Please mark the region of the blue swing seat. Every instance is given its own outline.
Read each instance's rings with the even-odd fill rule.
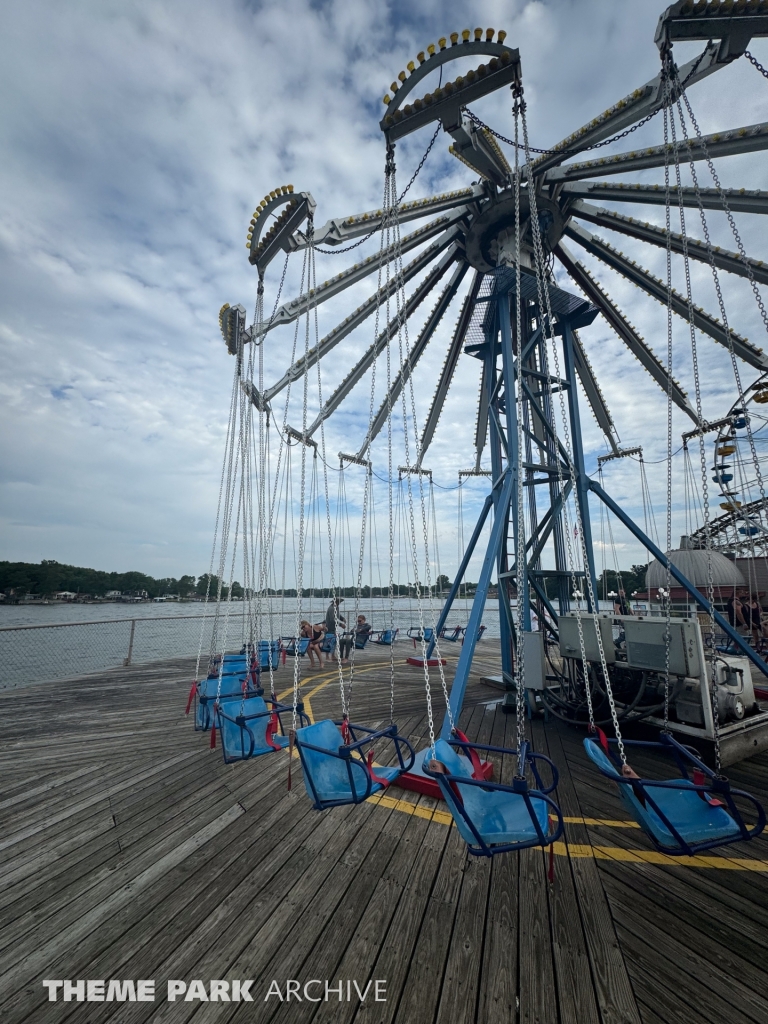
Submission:
[[[424,772],[436,780],[457,827],[471,854],[490,857],[502,852],[510,852],[534,846],[546,846],[555,842],[563,832],[563,820],[559,807],[547,794],[556,787],[558,779],[557,770],[548,758],[524,749],[523,758],[528,767],[532,768],[539,790],[529,790],[525,779],[514,780],[512,786],[473,779],[471,763],[458,755],[454,745],[440,738],[435,744],[435,760],[446,769],[446,774],[429,768],[432,751],[426,751],[423,767]],[[456,741],[455,745],[467,751],[474,750],[490,751],[517,756],[517,751],[490,745],[472,744]],[[544,787],[535,764],[536,760],[546,761],[552,769],[553,783]]]
[[[734,842],[753,838],[762,832],[766,823],[765,812],[757,800],[748,793],[731,789],[727,780],[716,776],[695,754],[693,750],[680,744],[670,734],[660,733],[660,742],[624,741],[624,747],[655,748],[673,756],[684,777],[670,780],[633,779],[620,774],[621,761],[606,753],[598,738],[588,737],[584,739],[584,747],[589,757],[603,774],[618,784],[621,800],[627,810],[646,833],[658,850],[672,856],[689,855]],[[747,828],[734,801],[733,796],[744,798],[756,808],[758,820],[751,830]],[[685,760],[689,761],[707,782],[702,784],[688,778]]]
[[[323,720],[297,730],[295,740],[301,759],[306,790],[316,809],[322,810],[330,807],[361,803],[374,793],[378,792],[414,765],[415,753],[407,740],[397,734],[396,725],[379,730],[373,730],[348,722],[352,743],[345,744],[338,722]],[[398,766],[369,768],[361,748],[379,739],[389,739],[394,742],[398,759]],[[404,759],[401,745],[408,749]]]
[[[485,625],[481,625],[478,629],[476,637],[476,642],[481,641],[484,634],[487,628]],[[467,639],[466,632],[466,628],[462,630],[461,645]]]
[[[252,684],[250,675],[240,674],[222,675],[220,693],[219,690],[218,677],[213,677],[202,680],[197,684],[194,700],[195,704],[194,726],[196,731],[208,731],[213,723],[212,707],[217,698],[221,701],[232,699],[242,699],[245,687],[246,694],[255,694],[259,692]]]
[[[448,627],[443,628],[440,633],[440,638],[452,642],[458,641],[465,628],[459,625],[452,628],[451,632],[448,632]]]
[[[371,636],[371,641],[376,644],[389,646],[393,644],[396,639],[399,632],[399,628],[397,629],[387,629],[374,632]]]
[[[216,713],[216,724],[222,743],[224,763],[230,763],[273,752],[288,746],[288,736],[283,733],[276,733],[271,736],[271,744],[267,739],[267,729],[274,713],[279,716],[285,712],[291,712],[293,708],[271,701],[266,701],[262,696],[252,696],[246,698],[223,700],[219,702]],[[305,715],[299,710],[300,719],[308,721]]]
[[[281,637],[282,645],[282,651],[285,656],[295,656],[297,653],[297,641],[295,637]],[[310,638],[300,638],[298,641],[298,654],[302,656],[306,654],[310,643]]]
[[[427,644],[434,638],[434,629],[431,627],[425,627],[422,632],[421,627],[415,626],[408,628],[407,633],[408,637],[414,641],[414,647],[416,646],[416,642],[423,639]]]
[[[337,643],[337,638],[336,634],[326,633],[322,643],[320,646],[320,651],[326,655],[330,655],[335,651]]]

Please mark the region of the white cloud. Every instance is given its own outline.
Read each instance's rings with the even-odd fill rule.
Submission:
[[[0,343],[2,402],[3,558],[34,560],[45,557],[107,569],[138,569],[158,576],[204,571],[208,560],[233,367],[216,329],[222,302],[242,302],[252,313],[256,280],[245,258],[246,224],[260,197],[281,182],[312,191],[318,202],[317,221],[381,205],[384,151],[378,126],[382,95],[399,69],[431,40],[477,23],[505,29],[522,54],[532,145],[548,147],[656,73],[658,60],[652,37],[662,3],[617,4],[606,0],[450,3],[305,2],[157,2],[56,4],[48,0],[29,0],[6,11],[0,49],[0,86],[6,99],[0,117]],[[663,506],[663,468],[665,412],[664,396],[600,319],[581,333],[625,444],[644,445],[654,500]],[[464,355],[428,460],[438,484],[455,489],[458,469],[470,467],[480,364]],[[703,131],[768,119],[768,94],[755,70],[742,61],[697,87],[692,96]],[[618,276],[585,259],[662,359],[666,348],[665,311]],[[326,427],[327,452],[358,450],[368,420],[369,384],[366,379]],[[726,353],[705,338],[701,342],[705,415],[723,414],[735,396]],[[413,377],[418,416],[423,423],[457,312],[453,305]],[[441,137],[412,193],[422,195],[467,184],[473,175],[449,156]],[[370,320],[338,347],[321,371],[325,398],[372,340]],[[757,341],[764,331],[745,282],[727,280],[726,293],[737,329]],[[455,562],[457,519],[455,490],[438,491],[437,514],[443,563]],[[765,182],[760,155],[722,162],[724,185],[759,187]],[[287,327],[271,334],[265,352],[267,383],[279,378],[288,363],[293,334]],[[371,277],[320,311],[321,335],[375,289]],[[638,516],[636,466],[616,462],[605,475],[612,489]],[[398,182],[406,184],[429,138],[426,130],[398,146]],[[512,130],[508,93],[499,93],[477,107],[504,134]],[[621,239],[620,247],[661,276],[665,254]],[[676,370],[685,388],[693,388],[683,323],[676,325]],[[582,414],[590,465],[605,446],[587,409]],[[748,252],[761,256],[758,218],[739,218]],[[344,257],[317,257],[320,281],[347,264]],[[705,267],[694,267],[694,283],[716,311]],[[632,145],[660,142],[658,119],[637,133]],[[301,260],[293,258],[283,297],[298,292]],[[721,222],[713,217],[713,241],[733,249]],[[412,339],[425,319],[437,290],[413,318]],[[289,422],[300,423],[300,388],[294,389]],[[267,277],[267,307],[274,301],[277,262]],[[385,374],[383,358],[377,367],[379,403]],[[629,561],[642,557],[632,541],[626,549]],[[686,424],[675,415],[675,438]],[[690,233],[700,234],[691,211]],[[650,171],[636,180],[660,180]]]

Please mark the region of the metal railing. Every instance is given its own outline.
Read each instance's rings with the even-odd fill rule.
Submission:
[[[14,625],[0,628],[0,690],[31,683],[79,676],[115,668],[183,657],[195,659],[203,627],[203,653],[208,654],[215,615],[191,615],[184,616],[142,617],[33,625]]]

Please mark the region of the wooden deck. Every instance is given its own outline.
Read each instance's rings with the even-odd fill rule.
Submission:
[[[626,818],[610,785],[585,762],[579,732],[558,723],[533,723],[533,742],[560,765],[559,801],[567,818],[567,843],[558,844],[553,885],[547,881],[547,857],[540,849],[488,860],[469,857],[442,804],[393,788],[378,802],[318,814],[311,808],[295,761],[293,791],[286,791],[287,752],[227,767],[183,714],[192,665],[179,661],[0,694],[5,726],[1,752],[0,1019],[4,1022],[95,1024],[154,1021],[397,1024],[621,1024],[765,1023],[768,1017],[765,965],[768,958],[768,843],[762,839],[689,861],[660,857]],[[155,979],[155,1002],[48,1002],[43,979]],[[497,667],[483,660],[491,645],[477,656],[462,725],[471,738],[514,746],[515,718],[485,704],[495,696],[478,678]],[[388,665],[384,651],[365,651],[359,662],[352,717],[373,723],[388,718]],[[423,747],[427,730],[421,670],[403,665],[408,648],[397,647],[397,720],[401,731]],[[167,980],[253,980],[250,1002],[166,1001]],[[273,980],[285,994],[288,979],[344,984],[342,1001],[264,1001]],[[339,712],[334,673],[314,673],[305,686],[315,718]],[[768,755],[730,769],[730,777],[768,800]],[[371,978],[386,981],[386,1001],[373,1002],[373,986],[362,1004],[347,979],[363,990]],[[442,712],[439,682],[433,688],[436,712]]]

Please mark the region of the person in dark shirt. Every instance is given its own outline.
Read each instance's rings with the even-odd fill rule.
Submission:
[[[346,625],[346,619],[340,613],[339,605],[344,601],[340,598],[336,598],[330,602],[326,613],[325,622],[326,632],[330,634],[337,634],[337,624],[344,626]]]
[[[342,662],[347,662],[350,656],[353,644],[361,643],[367,638],[371,631],[371,627],[364,615],[358,615],[357,622],[354,632],[347,633],[340,639],[340,654]]]

